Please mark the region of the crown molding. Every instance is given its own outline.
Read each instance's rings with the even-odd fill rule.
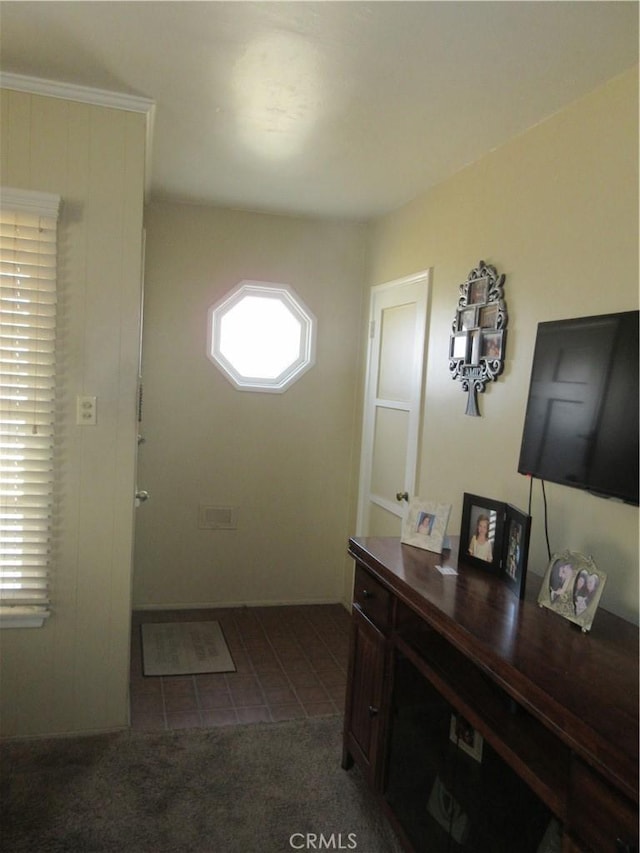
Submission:
[[[146,116],[145,190],[147,194],[150,187],[150,168],[156,105],[154,100],[148,98],[46,79],[0,71],[0,88],[68,100],[95,106],[100,106],[132,112],[140,113]]]
[[[153,108],[156,102],[148,98],[73,84],[7,72],[0,72],[0,87],[28,93],[48,96],[95,105],[148,114]]]

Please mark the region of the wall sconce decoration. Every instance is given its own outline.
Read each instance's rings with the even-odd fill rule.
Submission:
[[[477,400],[477,392],[484,392],[487,383],[496,380],[503,370],[506,339],[507,313],[503,296],[504,274],[499,274],[495,268],[482,261],[471,271],[466,281],[459,288],[459,297],[450,340],[449,367],[453,379],[461,381],[462,389],[468,392],[466,415],[480,416]]]

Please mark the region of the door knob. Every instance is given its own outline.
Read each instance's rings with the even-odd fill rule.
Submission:
[[[409,497],[408,492],[404,491],[406,492],[400,492],[396,493],[396,499],[397,501],[401,501],[403,500],[408,502],[409,501]]]
[[[135,497],[137,501],[143,502],[147,501],[149,497],[149,493],[145,490],[137,490],[135,494]]]

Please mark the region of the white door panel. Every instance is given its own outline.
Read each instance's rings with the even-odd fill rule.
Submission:
[[[358,534],[363,535],[399,535],[407,501],[397,499],[397,495],[413,495],[415,487],[422,398],[429,278],[429,271],[414,276],[374,287],[371,294],[370,321],[371,334],[367,365],[358,518]]]

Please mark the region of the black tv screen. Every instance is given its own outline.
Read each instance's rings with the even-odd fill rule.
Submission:
[[[518,469],[522,473],[637,505],[639,473],[639,311],[544,322],[538,326]]]

